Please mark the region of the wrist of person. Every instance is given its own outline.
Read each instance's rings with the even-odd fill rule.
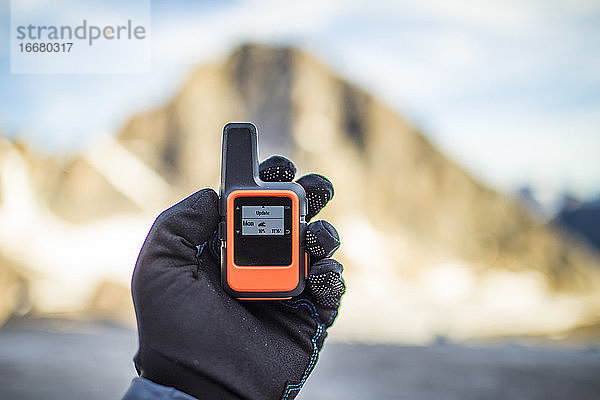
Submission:
[[[171,387],[158,384],[148,379],[141,377],[135,377],[132,381],[126,393],[123,398],[123,400],[200,400],[198,399]]]

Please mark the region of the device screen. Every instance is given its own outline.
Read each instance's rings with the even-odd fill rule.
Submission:
[[[292,203],[290,198],[274,196],[250,196],[246,197],[237,197],[234,201],[234,261],[237,266],[281,266],[290,265],[292,261]]]
[[[256,206],[242,206],[242,235],[284,235],[284,206],[273,206],[260,205]]]

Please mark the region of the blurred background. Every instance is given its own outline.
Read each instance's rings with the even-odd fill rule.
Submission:
[[[151,72],[140,74],[11,74],[7,50],[0,54],[0,327],[0,399],[119,399],[135,374],[131,360],[137,345],[129,285],[133,266],[148,229],[160,211],[202,187],[219,188],[221,127],[228,121],[252,121],[259,127],[261,159],[275,153],[294,159],[300,173],[317,172],[332,178],[337,193],[320,217],[336,225],[343,241],[337,257],[343,262],[348,290],[320,361],[299,399],[568,399],[597,399],[600,392],[600,46],[600,3],[591,0],[501,1],[229,1],[151,1]],[[2,2],[0,47],[9,48],[10,11],[8,2]],[[103,7],[109,14],[114,3],[91,0],[59,11],[79,15],[89,7]],[[28,0],[32,15],[43,15],[58,6],[47,0]]]

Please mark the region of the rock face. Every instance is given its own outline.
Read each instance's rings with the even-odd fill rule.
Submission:
[[[570,233],[585,242],[599,253],[600,251],[600,198],[589,202],[582,203],[575,201],[566,202],[566,204],[554,219],[552,223],[560,228],[566,229]]]
[[[508,198],[492,191],[476,181],[438,151],[418,132],[391,110],[363,91],[338,78],[308,55],[288,48],[269,48],[248,45],[239,49],[223,63],[201,68],[192,76],[178,96],[163,109],[135,117],[120,134],[120,141],[176,186],[188,191],[204,186],[216,186],[219,172],[220,130],[229,120],[250,120],[259,127],[262,157],[281,152],[295,159],[301,169],[319,171],[333,178],[338,194],[329,214],[338,217],[350,210],[366,216],[369,222],[383,231],[407,231],[432,252],[446,253],[466,261],[510,270],[533,269],[546,274],[553,288],[580,290],[591,284],[586,266],[596,268],[595,261],[573,247],[566,239],[547,229]],[[137,147],[146,147],[151,143],[153,151]]]
[[[458,338],[513,334],[545,334],[561,332],[577,326],[596,323],[600,318],[600,261],[561,233],[549,229],[510,199],[487,188],[434,148],[429,141],[396,113],[364,91],[343,80],[306,53],[294,49],[244,45],[226,59],[199,68],[187,81],[178,95],[162,108],[132,117],[116,138],[122,151],[141,162],[164,183],[155,198],[146,197],[157,209],[201,187],[218,187],[222,125],[230,121],[252,121],[258,126],[261,158],[277,152],[294,160],[302,173],[319,172],[331,178],[336,188],[335,198],[319,218],[331,220],[340,230],[343,242],[339,257],[345,264],[348,289],[334,337],[364,340],[427,340],[437,334]],[[55,214],[79,222],[117,213],[139,212],[144,203],[108,172],[90,168],[89,156],[67,166],[51,191],[46,191],[46,200]],[[122,168],[118,178],[134,182],[139,179],[133,168]],[[88,213],[90,198],[102,199],[103,208]]]

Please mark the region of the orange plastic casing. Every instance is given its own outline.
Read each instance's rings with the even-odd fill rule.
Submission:
[[[305,260],[300,260],[299,201],[297,194],[290,190],[271,190],[249,189],[232,191],[227,197],[226,246],[226,282],[229,290],[239,293],[270,293],[269,298],[288,298],[298,294],[303,288],[303,278],[305,274]],[[292,200],[292,261],[290,265],[271,266],[240,266],[235,264],[234,257],[235,242],[234,237],[234,201],[240,197],[286,197]],[[258,300],[259,298],[251,296]]]

